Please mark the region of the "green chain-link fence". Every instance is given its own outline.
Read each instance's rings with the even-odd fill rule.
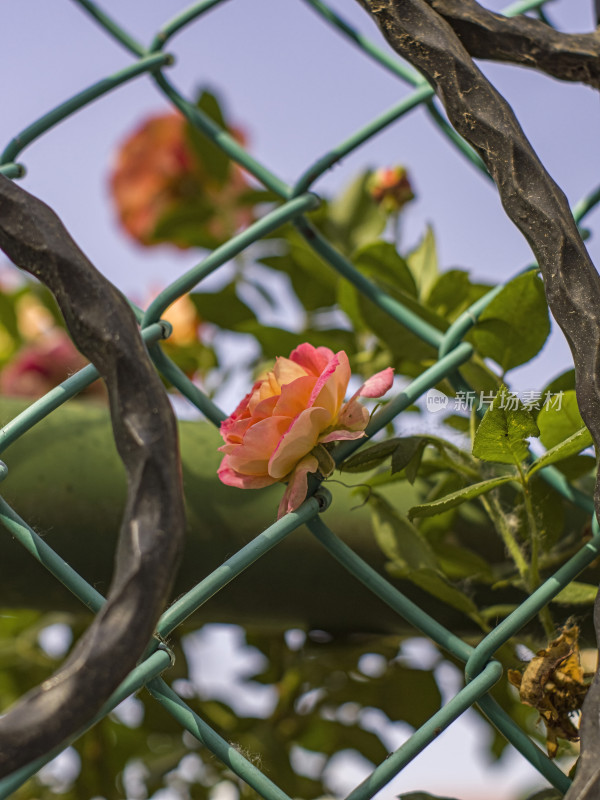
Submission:
[[[450,378],[458,390],[470,388],[460,381],[456,370],[472,356],[473,347],[463,338],[501,287],[497,287],[467,309],[444,333],[422,319],[368,280],[318,232],[305,215],[321,203],[310,188],[330,167],[418,105],[425,107],[431,118],[462,154],[487,175],[483,162],[453,130],[433,103],[433,89],[419,74],[366,39],[320,0],[305,0],[325,20],[411,89],[398,104],[307,167],[292,187],[268,170],[169,82],[168,69],[171,59],[166,49],[171,38],[188,26],[201,23],[203,15],[223,0],[206,0],[193,5],[159,31],[147,49],[89,0],[77,0],[99,26],[133,54],[132,65],[86,89],[37,120],[13,139],[2,153],[0,171],[7,177],[18,179],[24,172],[18,159],[25,148],[51,128],[92,101],[146,72],[168,99],[196,127],[284,202],[214,252],[162,291],[138,319],[156,369],[217,427],[226,415],[154,344],[165,335],[159,319],[169,306],[249,246],[290,221],[334,272],[349,282],[400,325],[404,326],[437,350],[439,359],[373,416],[366,433],[372,437],[444,378]],[[466,685],[349,795],[350,800],[365,800],[381,789],[469,707],[476,704],[509,741],[558,789],[566,792],[571,782],[487,693],[503,673],[493,654],[519,631],[563,588],[600,554],[600,532],[596,526],[592,537],[573,557],[475,647],[470,646],[414,604],[343,543],[320,515],[331,499],[323,487],[297,510],[270,526],[177,601],[162,615],[156,631],[163,640],[218,591],[227,591],[226,584],[304,524],[330,556],[411,625],[465,665]],[[108,714],[119,702],[143,686],[185,728],[229,768],[267,800],[282,800],[288,797],[266,774],[201,719],[168,684],[170,653],[161,645],[138,665],[89,725]],[[87,607],[98,612],[105,599],[61,559],[4,501],[0,501],[0,517],[7,530]],[[28,432],[33,426],[96,379],[97,371],[89,366],[38,401],[2,429],[2,451]],[[559,493],[592,515],[593,500],[572,488],[561,474],[549,467],[544,476]],[[0,781],[0,797],[7,797],[56,754],[55,750]],[[572,212],[578,225],[600,199],[600,189],[578,202]],[[504,10],[507,17],[542,8],[544,0],[525,0]],[[346,443],[335,452],[338,462],[363,445],[363,441]]]

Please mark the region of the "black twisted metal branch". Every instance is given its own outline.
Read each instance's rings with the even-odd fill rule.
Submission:
[[[577,397],[582,416],[592,434],[598,452],[600,444],[600,279],[580,237],[564,194],[547,173],[524,134],[510,107],[473,63],[468,53],[448,23],[424,0],[358,0],[374,17],[391,46],[425,75],[444,104],[449,118],[456,129],[481,155],[497,185],[505,211],[531,244],[541,269],[550,308],[570,344],[576,371]],[[582,751],[575,781],[567,796],[571,800],[597,800],[600,794],[600,677],[597,673],[583,707],[581,729]],[[600,599],[595,606],[596,637],[600,642]],[[600,509],[600,481],[596,481],[595,511]]]
[[[62,667],[46,681],[26,695],[0,719],[0,774],[1,778],[57,746],[84,725],[93,716],[132,669],[150,642],[158,616],[165,606],[183,542],[184,517],[176,423],[162,384],[148,358],[134,317],[124,297],[92,265],[70,237],[58,217],[49,207],[0,175],[0,246],[13,262],[42,281],[54,293],[76,346],[98,369],[108,388],[115,443],[127,471],[128,497],[116,556],[115,571],[105,604]]]
[[[484,9],[474,0],[427,0],[428,4],[449,23],[470,55],[475,58],[513,63],[534,68],[562,80],[580,82],[595,88],[600,88],[600,30],[578,34],[560,32],[539,20],[522,16],[509,18]]]

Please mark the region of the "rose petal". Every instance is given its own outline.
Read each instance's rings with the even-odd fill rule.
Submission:
[[[262,379],[257,382],[249,400],[248,407],[249,412],[253,415],[256,408],[261,402],[274,396],[279,396],[280,392],[280,386],[274,375],[273,370],[264,375]]]
[[[268,475],[268,465],[271,455],[277,447],[284,434],[290,428],[291,420],[286,417],[272,417],[259,421],[249,428],[243,440],[242,444],[238,445],[235,451],[228,454],[229,464],[232,468],[241,473],[255,475],[261,474]]]
[[[273,395],[261,401],[256,405],[250,418],[251,425],[260,420],[274,415],[274,410],[279,399],[279,395]]]
[[[277,398],[277,402],[274,408],[273,413],[278,416],[286,416],[292,419],[296,418],[301,412],[309,406],[309,401],[316,381],[314,376],[305,376],[297,379],[288,384],[281,387],[281,395]]]
[[[318,378],[334,356],[333,351],[326,347],[314,347],[308,343],[303,343],[293,350],[290,356],[291,360],[305,369],[307,373],[311,374]]]
[[[250,399],[258,384],[255,384],[252,391],[250,392],[244,397],[235,410],[230,416],[221,422],[220,431],[224,438],[225,438],[230,427],[236,423],[239,419],[249,416],[248,405]]]
[[[248,429],[254,422],[251,416],[246,418],[237,420],[225,420],[229,423],[224,432],[222,424],[221,433],[227,445],[228,444],[237,445],[242,443],[244,436]]]
[[[361,438],[366,435],[363,430],[358,431],[340,430],[336,430],[318,439],[319,443],[322,444],[329,442],[340,440],[353,440]]]
[[[225,457],[218,471],[218,476],[223,484],[237,488],[263,488],[277,482],[268,475],[263,476],[245,475],[239,473],[227,465]]]
[[[273,374],[280,387],[302,377],[306,376],[307,372],[302,366],[287,358],[278,357],[273,370]]]
[[[366,427],[369,421],[370,415],[368,409],[358,402],[356,395],[343,406],[338,417],[337,426],[345,429],[357,431],[363,431]]]
[[[393,383],[394,373],[393,368],[389,367],[372,376],[363,384],[359,391],[359,396],[375,398],[383,396],[391,387]]]
[[[326,409],[314,407],[305,410],[295,419],[274,450],[268,465],[268,474],[277,479],[281,479],[288,475],[305,455],[309,453],[316,444],[319,436],[329,426],[330,416]]]
[[[318,462],[316,458],[309,454],[301,460],[291,474],[286,490],[279,506],[277,519],[279,519],[285,514],[295,510],[303,503],[306,498],[308,487],[308,473],[315,473],[318,469]]]
[[[332,421],[336,419],[342,406],[351,375],[350,367],[347,355],[344,351],[340,351],[334,357],[315,385],[310,404],[327,408],[330,413]]]

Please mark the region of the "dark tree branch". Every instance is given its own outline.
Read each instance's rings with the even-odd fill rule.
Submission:
[[[439,96],[454,127],[480,154],[496,183],[507,214],[528,240],[540,265],[550,308],[570,344],[576,369],[577,397],[582,416],[592,434],[597,451],[600,445],[600,279],[580,237],[564,194],[547,173],[524,134],[510,107],[478,69],[450,25],[424,0],[359,0],[375,19],[392,47],[425,75]],[[574,784],[567,796],[572,800],[596,800],[600,795],[600,715],[600,678],[597,673],[584,704],[581,729],[582,745],[581,759]],[[596,636],[600,637],[600,607],[596,600]],[[596,510],[600,505],[600,488],[597,480],[595,496]]]
[[[575,34],[559,32],[539,20],[523,16],[508,18],[484,9],[474,0],[425,0],[433,9],[448,22],[470,55],[474,58],[518,64],[536,69],[558,79],[583,83],[595,88],[600,88],[600,29],[589,33]],[[368,0],[358,0],[368,11],[374,6]]]
[[[104,605],[63,666],[52,677],[26,695],[0,719],[0,774],[1,778],[55,747],[85,724],[94,715],[132,669],[150,642],[157,620],[166,603],[183,542],[184,516],[176,426],[173,414],[162,385],[148,357],[134,317],[124,297],[89,262],[49,207],[0,175],[0,247],[18,265],[45,283],[55,296],[76,345],[93,362],[108,386],[115,443],[128,476],[128,498],[120,533],[114,576]]]

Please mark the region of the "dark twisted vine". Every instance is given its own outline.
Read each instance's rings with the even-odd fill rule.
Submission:
[[[542,272],[548,302],[553,315],[565,334],[572,351],[576,372],[576,391],[581,414],[593,437],[597,452],[600,446],[600,278],[583,244],[564,194],[548,174],[524,134],[510,106],[481,73],[449,24],[424,0],[358,0],[374,17],[391,46],[425,76],[439,96],[454,127],[481,155],[497,185],[503,205],[509,217],[526,237],[536,256]],[[600,677],[597,672],[584,704],[580,731],[582,744],[580,761],[574,783],[567,795],[568,800],[597,800],[600,794]],[[600,642],[600,602],[597,598],[595,608],[596,637]],[[600,506],[600,484],[597,479],[595,494],[596,514]]]
[[[600,88],[600,30],[587,33],[566,33],[560,32],[539,20],[523,16],[508,18],[483,8],[474,0],[427,0],[428,4],[449,23],[470,55],[475,58],[511,63],[534,68],[561,80],[584,83],[596,89]]]
[[[116,556],[114,576],[104,605],[61,668],[37,688],[28,693],[0,719],[0,777],[7,775],[57,746],[84,725],[93,716],[132,669],[149,644],[157,620],[167,600],[183,541],[184,518],[176,424],[166,393],[148,358],[134,317],[124,297],[93,266],[71,238],[51,208],[0,175],[0,246],[13,262],[43,282],[54,294],[75,344],[96,367],[107,384],[115,443],[127,473],[128,495]]]

